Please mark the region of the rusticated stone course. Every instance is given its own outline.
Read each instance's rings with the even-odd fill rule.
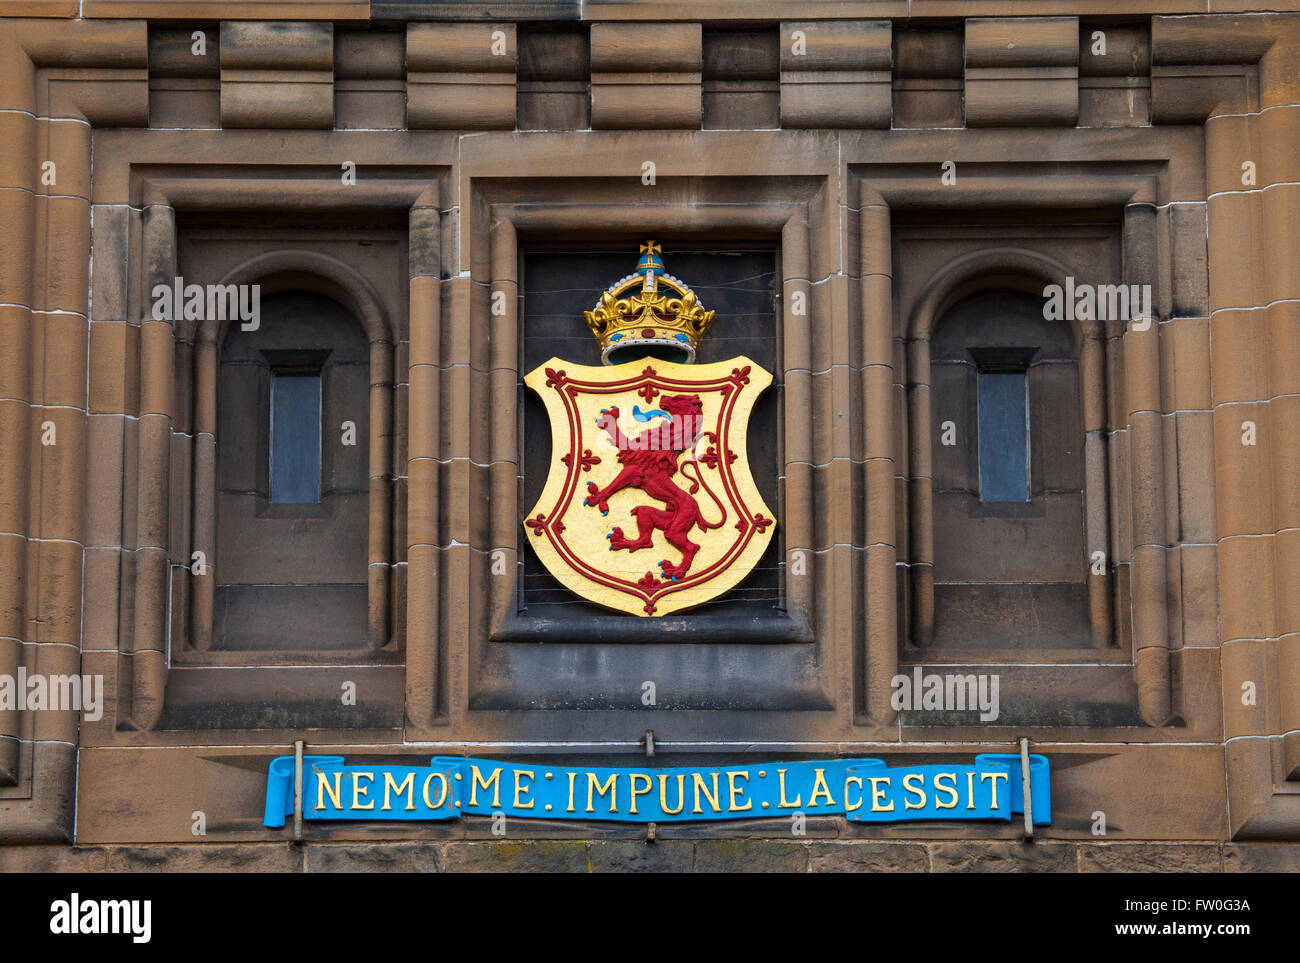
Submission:
[[[48,846],[0,847],[0,873],[25,872],[418,872],[539,872],[556,873],[645,872],[914,873],[1023,871],[1069,873],[1296,872],[1300,867],[1300,846],[1293,844],[1172,844],[1164,843],[1086,844],[975,841],[953,842],[799,841],[762,839],[692,840],[497,840],[434,842],[201,844],[166,846]]]

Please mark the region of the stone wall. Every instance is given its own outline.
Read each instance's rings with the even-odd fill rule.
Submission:
[[[339,1],[210,5],[173,0],[0,1],[0,675],[87,673],[105,679],[103,715],[0,708],[0,844],[0,867],[240,866],[313,870],[350,860],[443,869],[607,866],[825,868],[1295,868],[1295,849],[1247,841],[1300,839],[1300,242],[1300,3],[1098,3],[839,0],[801,4],[797,23],[778,2],[511,2],[491,4]],[[527,547],[520,480],[533,437],[521,416],[527,254],[563,243],[634,252],[634,238],[666,237],[665,250],[762,251],[775,258],[780,613],[769,619],[542,617],[520,610]],[[649,845],[584,825],[535,824],[513,842],[410,830],[312,826],[299,849],[260,824],[267,763],[294,747],[387,761],[461,752],[510,758],[532,753],[633,764],[650,729],[664,764],[753,756],[873,755],[904,762],[958,760],[1027,740],[1053,761],[1054,824],[1029,846],[1010,830],[968,827],[947,835],[890,826],[869,842],[838,823],[810,842],[788,840],[788,827],[702,828]],[[364,333],[369,372],[364,469],[357,486],[356,639],[230,648],[215,629],[220,581],[193,564],[232,545],[218,512],[220,369],[221,323],[154,315],[149,292],[182,276],[197,284],[248,283],[330,297]],[[998,580],[1000,536],[958,538],[935,447],[946,396],[931,389],[931,333],[960,299],[988,286],[1035,294],[1062,276],[1153,289],[1153,323],[1082,319],[1071,326],[1078,387],[1078,530],[1058,540],[1036,535],[1034,563]],[[997,720],[896,710],[889,699],[895,674],[940,664],[950,672],[999,674],[1005,711]],[[1055,564],[1070,570],[1069,631],[1055,629],[1033,586]],[[640,703],[645,679],[665,694],[654,708]],[[1107,842],[1093,840],[1097,811],[1106,813]],[[297,585],[288,569],[254,580]]]
[[[803,841],[742,838],[688,840],[665,838],[649,844],[642,840],[579,840],[362,843],[341,844],[291,843],[125,846],[30,846],[0,848],[0,872],[202,872],[316,873],[321,872],[537,872],[560,873],[614,872],[943,873],[947,872],[1120,873],[1300,873],[1300,847],[1285,843],[1120,843],[1084,844],[1044,841],[1035,843],[962,841],[858,842],[815,840]]]

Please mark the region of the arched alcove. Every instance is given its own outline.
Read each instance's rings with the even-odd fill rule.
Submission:
[[[930,373],[934,541],[933,580],[936,647],[1018,648],[1028,645],[1075,648],[1089,645],[1084,514],[1084,439],[1076,350],[1071,332],[1064,322],[1043,319],[1042,299],[1025,291],[998,287],[971,293],[944,310],[931,332]]]
[[[1112,645],[1113,598],[1111,566],[1089,564],[1099,550],[1108,559],[1110,522],[1105,420],[1105,360],[1103,324],[1093,320],[1048,320],[1043,289],[1063,282],[1071,271],[1055,260],[1021,248],[997,248],[962,255],[940,268],[924,286],[908,317],[906,346],[910,466],[908,482],[909,542],[907,628],[912,646],[967,650],[1072,649]]]
[[[393,327],[371,285],[343,261],[317,252],[291,250],[257,255],[223,276],[221,285],[257,285],[261,311],[256,321],[210,315],[194,327],[193,543],[218,565],[215,579],[193,579],[189,645],[194,650],[226,649],[283,652],[374,651],[389,643],[393,589]],[[273,443],[276,381],[287,391],[309,387],[299,406],[316,404],[321,419],[316,502],[300,495],[277,496],[273,480],[276,453],[286,449]]]
[[[230,324],[221,342],[217,390],[215,607],[212,646],[214,650],[345,649],[358,647],[367,637],[367,535],[368,521],[369,361],[364,329],[338,301],[310,291],[283,290],[261,298],[260,325],[252,332]]]

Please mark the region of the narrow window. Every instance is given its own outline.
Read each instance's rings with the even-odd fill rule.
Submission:
[[[271,503],[318,503],[320,498],[321,450],[321,378],[319,374],[287,373],[273,373],[271,381],[271,424],[270,441],[271,463]]]
[[[978,377],[978,419],[980,484],[981,500],[985,502],[1024,502],[1029,500],[1029,417],[1027,372],[1023,370],[994,370],[979,370]]]

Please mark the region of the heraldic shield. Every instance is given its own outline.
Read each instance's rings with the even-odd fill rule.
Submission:
[[[606,607],[643,616],[661,616],[698,605],[729,591],[750,573],[772,539],[775,521],[754,483],[746,455],[747,424],[755,401],[773,376],[743,356],[725,362],[696,366],[649,359],[608,367],[573,365],[553,358],[526,376],[524,383],[544,399],[552,429],[552,461],[544,490],[525,522],[532,546],[551,574],[575,594]]]
[[[551,574],[576,595],[611,609],[642,616],[661,616],[702,604],[731,590],[750,573],[774,537],[775,515],[763,502],[750,471],[746,444],[749,419],[756,400],[771,383],[772,375],[744,356],[708,365],[692,365],[699,340],[714,322],[714,312],[704,310],[691,289],[665,272],[656,242],[643,243],[636,272],[613,285],[584,319],[601,346],[603,366],[578,365],[553,358],[526,375],[524,383],[541,396],[549,415],[553,452],[544,490],[524,521],[531,546]]]

